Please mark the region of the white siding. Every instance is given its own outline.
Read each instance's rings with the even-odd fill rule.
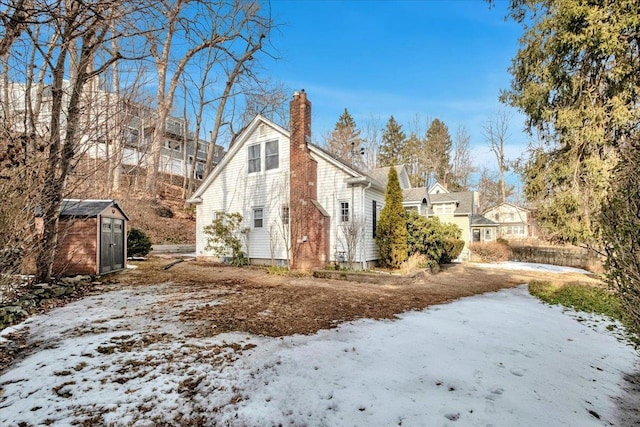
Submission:
[[[287,259],[286,248],[282,238],[281,207],[288,203],[289,191],[287,183],[289,170],[289,139],[267,125],[259,125],[253,133],[243,142],[239,141],[242,146],[231,148],[228,155],[232,156],[226,165],[202,195],[203,202],[197,208],[196,255],[214,256],[211,252],[206,250],[206,237],[202,229],[213,220],[216,212],[222,211],[230,213],[237,212],[243,216],[243,227],[248,229],[245,248],[249,258],[268,259],[272,258],[272,247],[275,251],[273,255],[275,259]],[[265,156],[264,142],[278,140],[279,144],[279,168],[265,171]],[[257,143],[261,143],[261,171],[248,174],[248,165],[247,146]],[[253,208],[263,207],[263,228],[253,228]]]
[[[367,261],[376,260],[378,259],[377,245],[373,236],[373,210],[372,208],[374,199],[377,203],[377,220],[379,223],[381,210],[384,207],[385,201],[384,193],[370,189],[366,191],[365,198],[365,212],[367,212],[367,221],[365,229],[365,256]]]
[[[354,188],[347,185],[346,180],[352,176],[325,160],[316,156],[318,162],[317,175],[317,200],[331,217],[330,225],[329,260],[335,261],[337,252],[345,252],[342,234],[340,216],[340,201],[349,201],[350,219],[353,219],[355,213],[358,217],[360,213],[360,188]],[[360,261],[359,253],[355,260]]]

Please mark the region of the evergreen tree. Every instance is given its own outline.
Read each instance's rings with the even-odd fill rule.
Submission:
[[[444,122],[434,118],[426,134],[425,147],[424,153],[427,157],[425,159],[425,164],[434,174],[437,181],[446,187],[451,179],[451,158],[452,140],[447,127]]]
[[[402,150],[402,163],[406,166],[411,184],[414,187],[420,187],[425,186],[427,172],[426,174],[423,162],[424,140],[421,140],[415,133],[411,133],[409,137],[406,141]]]
[[[379,148],[377,160],[378,167],[384,167],[402,163],[403,158],[403,150],[406,140],[406,136],[400,124],[391,116],[382,135],[382,142]]]
[[[330,135],[327,148],[330,152],[343,159],[349,161],[356,167],[362,167],[364,163],[362,157],[361,149],[363,140],[360,135],[361,131],[358,129],[355,121],[346,108],[340,116],[333,130]]]
[[[538,223],[553,232],[557,240],[601,248],[602,243],[597,233],[599,213],[612,183],[617,181],[612,169],[640,128],[640,44],[637,37],[640,24],[640,3],[636,0],[603,0],[586,2],[579,0],[552,1],[546,0],[511,0],[511,16],[526,28],[511,69],[512,80],[510,89],[501,94],[501,101],[519,109],[527,116],[528,130],[541,134],[543,145],[532,150],[530,160],[523,167],[524,193],[536,206]]]
[[[381,212],[376,231],[376,243],[378,248],[379,262],[381,265],[393,268],[397,268],[408,258],[408,233],[406,223],[405,211],[402,205],[402,191],[400,187],[398,176],[395,167],[391,166],[389,170],[388,178],[388,182],[385,195],[385,205]]]

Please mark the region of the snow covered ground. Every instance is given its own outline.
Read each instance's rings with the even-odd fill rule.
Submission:
[[[161,421],[183,425],[292,426],[630,426],[617,409],[625,393],[623,375],[637,372],[637,352],[611,331],[611,320],[543,305],[522,287],[471,297],[417,312],[409,312],[392,321],[360,320],[309,336],[293,336],[276,339],[229,333],[205,339],[189,338],[176,310],[162,310],[163,289],[161,284],[155,293],[143,288],[122,290],[86,298],[32,319],[2,334],[29,328],[32,342],[39,342],[38,350],[15,364],[0,377],[0,425],[14,426],[20,423],[62,425],[91,420],[97,425],[153,426]]]
[[[571,267],[546,264],[511,261],[504,261],[506,262],[490,263],[474,263],[471,265],[483,268],[496,269],[494,268],[511,270],[532,271],[536,271],[550,273],[573,273],[590,274],[590,272],[583,269]]]

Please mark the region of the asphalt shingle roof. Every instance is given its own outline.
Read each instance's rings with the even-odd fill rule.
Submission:
[[[429,197],[427,188],[423,187],[417,187],[419,188],[403,189],[403,201],[408,202],[417,202],[421,203],[425,198],[428,203]]]
[[[495,222],[481,215],[476,214],[471,217],[471,225],[474,226],[498,226],[498,223]]]
[[[455,210],[455,214],[470,214],[474,213],[473,206],[473,201],[474,197],[473,192],[454,192],[450,193],[443,193],[429,194],[430,205],[441,203],[454,202],[458,203],[457,209]],[[430,208],[430,214],[432,211]]]
[[[127,217],[126,213],[122,210],[115,200],[88,200],[68,199],[64,199],[61,204],[60,213],[60,217],[83,217],[88,218],[97,216],[107,208],[112,207],[116,207],[126,217]]]

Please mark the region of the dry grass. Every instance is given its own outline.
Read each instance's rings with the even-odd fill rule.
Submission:
[[[493,242],[486,243],[473,243],[470,245],[470,249],[474,257],[483,262],[500,262],[509,260],[512,254],[509,246],[501,243]]]

